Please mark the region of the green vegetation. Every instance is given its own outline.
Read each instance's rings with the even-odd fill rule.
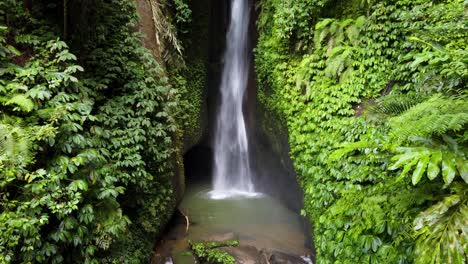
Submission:
[[[142,37],[138,32],[138,18],[134,0],[68,0],[60,1],[2,0],[0,8],[0,263],[147,263],[155,242],[167,223],[183,190],[182,152],[197,143],[205,126],[203,102],[206,96],[211,2],[182,0],[148,1],[159,53],[153,54],[142,46]],[[260,111],[265,111],[270,123],[282,122],[288,131],[292,158],[304,195],[305,207],[303,212],[313,224],[317,263],[466,263],[468,248],[468,143],[467,44],[467,2],[462,0],[425,1],[421,0],[338,0],[258,0],[257,4],[259,41],[255,51],[255,64],[259,87]],[[226,243],[194,242],[189,245],[198,258],[210,263],[235,263],[234,258],[220,248],[239,245],[237,240]]]
[[[188,241],[191,249],[197,257],[202,263],[215,264],[232,264],[236,263],[234,257],[226,252],[222,251],[221,247],[235,247],[239,245],[239,240],[227,240],[229,241],[218,242],[210,241],[206,241],[196,242]]]
[[[193,18],[179,26],[180,30],[180,38],[183,46],[188,47],[184,52],[184,64],[177,67],[169,67],[171,81],[175,87],[178,87],[180,94],[181,115],[179,119],[181,129],[183,132],[183,141],[185,150],[194,145],[201,139],[206,120],[204,120],[202,111],[204,107],[205,91],[207,86],[208,64],[209,29],[210,9],[210,2],[207,0],[201,0],[197,1],[190,1],[185,7],[189,9]]]
[[[466,131],[468,108],[466,89],[467,74],[466,29],[466,2],[460,0],[446,1],[326,1],[304,0],[294,1],[262,0],[259,4],[261,13],[257,24],[260,36],[256,52],[256,67],[260,88],[259,97],[262,104],[270,111],[276,111],[288,127],[292,158],[302,187],[305,193],[305,213],[313,223],[318,263],[465,263],[468,243],[467,135]]]
[[[170,86],[164,72],[148,51],[142,47],[140,38],[134,30],[138,18],[133,1],[67,1],[73,9],[45,1],[33,1],[32,6],[19,1],[1,1],[0,6],[0,150],[0,263],[106,263],[139,263],[147,261],[157,236],[172,214],[175,203],[173,180],[175,169],[173,159],[179,150],[175,146],[178,130],[176,118],[179,114],[178,90]],[[56,21],[73,21],[70,27]],[[64,9],[64,19],[55,17]]]

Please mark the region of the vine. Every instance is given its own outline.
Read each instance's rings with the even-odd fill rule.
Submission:
[[[141,38],[133,31],[138,19],[133,1],[95,1],[84,9],[72,9],[82,7],[69,0],[69,20],[84,23],[90,27],[70,27],[68,44],[57,37],[59,30],[52,16],[46,15],[62,9],[58,6],[34,2],[30,10],[24,7],[22,1],[2,1],[0,8],[7,16],[2,15],[0,23],[0,134],[0,221],[0,263],[30,262],[47,263],[131,263],[147,261],[151,253],[152,243],[169,219],[175,207],[173,155],[180,149],[175,148],[173,135],[179,129],[176,119],[180,106],[178,102],[179,91],[170,85],[163,70],[148,51],[142,47]],[[76,20],[77,10],[88,19]],[[107,10],[102,13],[95,10]]]
[[[305,195],[305,207],[303,212],[313,221],[317,263],[463,263],[467,237],[465,229],[448,220],[465,215],[466,183],[463,179],[466,166],[465,114],[466,54],[459,48],[467,46],[459,41],[467,35],[460,34],[466,5],[463,1],[443,1],[439,3],[423,1],[338,1],[334,10],[329,9],[326,2],[314,5],[315,1],[285,1],[264,0],[260,2],[261,12],[257,25],[260,35],[255,57],[260,101],[270,111],[276,111],[287,124],[293,162]],[[437,213],[445,212],[438,225],[428,220]],[[430,149],[448,154],[444,157],[429,153]],[[426,167],[428,179],[421,179]],[[455,107],[448,110],[442,101]],[[443,27],[450,34],[439,34]],[[430,252],[434,247],[439,247],[442,251]],[[448,233],[440,232],[450,225]],[[286,14],[295,9],[295,16]],[[413,177],[403,177],[412,171]],[[431,167],[428,158],[434,157]],[[450,183],[457,187],[443,187]]]

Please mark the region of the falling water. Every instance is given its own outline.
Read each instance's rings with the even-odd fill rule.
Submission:
[[[221,99],[219,112],[216,125],[214,150],[215,154],[214,175],[214,190],[212,193],[212,198],[224,198],[235,195],[255,195],[251,177],[252,175],[249,159],[249,150],[246,127],[243,112],[243,100],[247,85],[249,69],[248,32],[250,13],[249,0],[231,0],[231,12],[230,23],[227,35],[227,45],[224,60],[225,64],[223,69],[221,87]]]

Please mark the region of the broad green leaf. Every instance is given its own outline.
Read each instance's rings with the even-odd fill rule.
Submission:
[[[440,169],[439,165],[442,159],[442,152],[440,151],[433,153],[428,164],[427,169],[427,177],[431,180],[435,179],[438,175],[440,173]]]
[[[414,172],[412,177],[412,181],[413,185],[416,185],[421,179],[427,167],[427,165],[429,161],[429,155],[424,155],[419,161]]]
[[[392,170],[395,170],[405,165],[411,160],[415,158],[419,155],[421,155],[417,152],[413,152],[409,151],[403,154],[397,155],[391,159],[394,160],[398,160],[388,169]]]
[[[456,163],[457,169],[460,175],[465,182],[466,183],[468,183],[468,165],[465,159],[459,156],[456,159]]]
[[[380,238],[376,237],[375,236],[372,240],[372,248],[373,252],[377,252],[378,248],[383,244]]]
[[[411,169],[418,161],[418,159],[416,158],[411,161],[412,162],[406,163],[406,164],[399,177],[399,179],[400,179],[406,176]]]
[[[442,161],[442,172],[444,181],[447,185],[451,183],[455,177],[456,171],[455,167],[453,154],[452,154],[448,152],[444,152],[443,158]]]
[[[13,54],[16,56],[20,56],[21,54],[21,52],[14,47],[10,45],[7,45],[7,49]]]

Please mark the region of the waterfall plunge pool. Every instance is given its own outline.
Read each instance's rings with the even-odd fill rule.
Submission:
[[[250,192],[238,189],[230,189],[225,191],[217,190],[213,190],[206,192],[206,193],[210,199],[215,200],[235,199],[252,198],[259,198],[263,196],[264,194],[257,192]]]
[[[200,182],[188,185],[187,191],[179,209],[189,220],[188,231],[185,217],[181,216],[174,220],[171,226],[162,240],[157,246],[153,264],[165,263],[169,260],[175,263],[197,263],[180,260],[189,258],[183,253],[188,251],[188,240],[197,241],[220,241],[233,238],[238,239],[240,243],[239,248],[255,248],[260,252],[264,250],[285,253],[289,255],[302,257],[301,262],[283,262],[287,263],[310,263],[311,249],[306,246],[307,233],[304,228],[304,222],[298,214],[283,206],[281,202],[265,194],[247,195],[234,195],[222,200],[220,196],[213,197],[211,182]],[[260,263],[253,260],[244,261],[236,259],[237,263]],[[243,257],[248,259],[249,255]]]

